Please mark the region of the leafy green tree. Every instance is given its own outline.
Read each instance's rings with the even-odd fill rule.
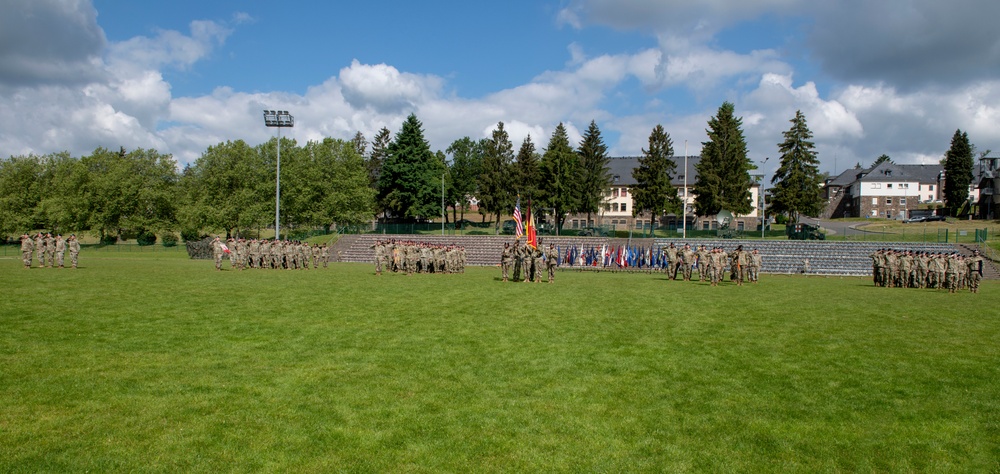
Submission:
[[[102,239],[108,235],[122,236],[128,233],[138,233],[171,229],[176,223],[176,204],[174,193],[178,178],[175,160],[169,155],[162,155],[154,150],[137,149],[127,153],[124,149],[116,153],[99,147],[94,153],[81,159],[91,175],[84,192],[89,205],[88,212],[90,228],[98,231]]]
[[[506,131],[503,122],[499,122],[493,131],[490,139],[483,142],[483,153],[482,168],[478,181],[478,194],[480,211],[486,215],[492,215],[496,217],[494,221],[495,232],[499,232],[501,216],[505,213],[512,212],[514,204],[514,189],[512,181],[513,146]]]
[[[540,157],[529,134],[522,143],[519,149],[514,166],[513,177],[516,192],[526,198],[530,198],[537,195],[541,179]]]
[[[41,158],[35,155],[11,157],[0,161],[0,233],[7,235],[16,235],[36,229],[38,225],[35,214],[37,206],[42,199],[42,183],[41,179],[44,168]]]
[[[44,156],[44,175],[42,187],[42,198],[36,209],[36,219],[54,231],[65,232],[82,230],[87,228],[88,215],[88,204],[83,190],[87,188],[89,180],[89,174],[87,169],[79,159],[71,157],[67,152]]]
[[[224,229],[227,236],[240,235],[240,231],[264,226],[273,221],[274,209],[277,137],[257,147],[250,147],[244,140],[229,141],[209,147],[183,174],[181,186],[184,205],[180,220],[185,228],[196,231],[200,229]],[[282,178],[288,176],[288,164],[293,161],[295,150],[294,142],[284,138],[282,145]],[[282,200],[287,201],[287,181],[283,179]]]
[[[591,220],[591,215],[598,212],[603,202],[607,191],[612,182],[612,178],[609,168],[610,159],[607,152],[607,147],[604,142],[596,122],[592,120],[578,147],[578,154],[580,162],[579,171],[579,181],[576,213],[586,213],[588,222]]]
[[[707,132],[710,141],[703,142],[701,161],[696,165],[697,177],[691,191],[696,195],[695,201],[696,213],[703,216],[716,214],[725,209],[739,215],[749,214],[753,209],[750,189],[752,182],[749,171],[755,168],[748,158],[746,142],[741,128],[743,119],[734,116],[734,104],[725,101],[718,110],[717,115],[709,120]]]
[[[301,183],[310,192],[302,200],[309,218],[308,223],[313,226],[324,226],[334,223],[345,225],[357,225],[370,221],[374,213],[374,203],[376,191],[368,185],[368,174],[363,159],[357,152],[356,142],[347,142],[326,137],[322,142],[309,141],[304,148],[310,167],[310,172],[295,178],[305,181],[316,179],[319,183]]]
[[[770,213],[787,215],[791,223],[798,222],[799,215],[816,216],[822,210],[824,203],[821,193],[822,178],[818,170],[819,162],[814,143],[810,140],[813,135],[807,125],[805,116],[799,110],[791,121],[791,128],[783,133],[784,141],[778,145],[781,155],[780,166],[770,181],[774,185],[769,203]]]
[[[671,184],[676,168],[676,164],[672,158],[674,152],[671,138],[662,126],[658,124],[653,128],[648,140],[648,149],[642,149],[642,155],[638,160],[638,165],[632,172],[632,176],[636,183],[631,190],[633,204],[632,213],[634,217],[644,212],[648,212],[653,220],[669,211],[680,212],[681,201],[676,188]]]
[[[969,189],[973,176],[973,148],[969,140],[967,133],[957,129],[952,138],[950,147],[945,156],[943,163],[945,178],[943,193],[944,203],[950,214],[954,216],[968,199]]]
[[[560,123],[553,132],[541,161],[542,179],[540,186],[541,201],[543,206],[554,209],[557,232],[561,232],[565,214],[579,207],[578,197],[579,158],[569,144],[567,132],[564,125]]]
[[[444,171],[443,163],[435,157],[424,137],[421,123],[413,113],[404,122],[400,131],[387,149],[388,154],[380,172],[378,190],[379,201],[390,217],[414,220],[415,219],[432,218],[439,214],[440,198],[439,182]]]
[[[447,191],[447,201],[451,204],[453,211],[453,220],[458,221],[457,211],[461,211],[461,219],[464,219],[464,212],[468,210],[469,198],[477,194],[477,183],[482,170],[483,162],[483,143],[475,141],[466,136],[453,142],[445,151],[451,156],[451,164],[449,168],[449,185]]]

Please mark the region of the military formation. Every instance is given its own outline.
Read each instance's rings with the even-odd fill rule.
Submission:
[[[54,238],[51,233],[42,234],[40,231],[33,239],[27,232],[21,236],[21,247],[22,259],[25,269],[31,269],[34,254],[37,259],[39,268],[64,268],[65,252],[69,250],[71,268],[77,268],[80,249],[80,244],[74,233],[69,238],[64,240],[61,234],[57,234]]]
[[[501,277],[503,282],[511,281],[532,282],[541,283],[543,273],[547,274],[548,283],[554,283],[555,270],[559,263],[559,254],[551,243],[546,250],[540,242],[535,246],[530,245],[520,239],[516,239],[513,248],[509,242],[505,242],[501,255],[500,265],[501,269]]]
[[[250,240],[230,238],[224,244],[218,236],[212,241],[212,252],[216,269],[221,272],[223,256],[228,255],[232,269],[240,270],[249,269],[308,269],[311,264],[315,270],[322,264],[323,268],[328,268],[329,250],[325,244],[310,244],[298,241],[255,239]]]
[[[408,275],[415,273],[434,273],[438,274],[459,273],[464,273],[466,264],[466,252],[464,247],[455,245],[441,245],[423,242],[389,240],[378,241],[370,247],[374,250],[375,275],[381,275],[383,270],[395,273],[404,273]]]
[[[709,249],[704,245],[699,245],[696,250],[686,243],[681,249],[672,243],[667,247],[663,249],[663,260],[665,264],[661,269],[671,280],[694,281],[694,270],[698,271],[697,282],[709,281],[711,286],[717,286],[725,280],[726,271],[728,268],[730,281],[734,282],[741,287],[745,282],[752,283],[758,283],[760,270],[763,263],[763,256],[756,248],[751,251],[744,250],[742,245],[737,246],[733,251],[727,253],[722,247],[716,247]]]
[[[974,293],[978,293],[979,283],[983,276],[983,258],[977,249],[969,258],[957,253],[938,253],[888,249],[880,249],[872,254],[874,285],[882,287],[943,289],[953,293],[967,288]]]

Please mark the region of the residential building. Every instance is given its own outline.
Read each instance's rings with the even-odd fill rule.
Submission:
[[[661,216],[651,216],[646,213],[633,217],[633,204],[630,190],[636,183],[631,171],[639,166],[639,157],[614,157],[609,160],[609,171],[612,177],[612,181],[605,195],[603,206],[596,215],[587,216],[579,214],[569,215],[565,221],[565,228],[574,229],[595,226],[612,226],[619,230],[648,228],[655,218],[657,228],[666,227],[679,230],[683,228],[683,220],[681,216],[673,213]],[[695,195],[689,191],[694,184],[696,177],[695,165],[700,161],[700,156],[688,156],[686,170],[684,156],[676,156],[671,158],[677,166],[671,182],[678,191],[678,197],[687,203],[686,225],[688,229],[707,230],[717,229],[719,224],[715,216],[693,216]],[[754,209],[750,214],[743,216],[735,216],[730,226],[737,229],[746,230],[756,228],[759,222],[758,214],[760,185],[756,180],[751,189],[751,199]],[[685,177],[687,186],[685,190]]]

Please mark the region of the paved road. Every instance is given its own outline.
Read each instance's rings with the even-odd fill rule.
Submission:
[[[874,233],[871,231],[866,231],[860,230],[856,227],[865,224],[865,222],[835,220],[817,219],[802,216],[799,220],[803,223],[820,226],[828,231],[829,235],[835,235],[848,236],[861,235],[867,233]]]

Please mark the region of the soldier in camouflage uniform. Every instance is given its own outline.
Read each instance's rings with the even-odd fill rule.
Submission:
[[[548,283],[553,283],[554,281],[555,270],[558,264],[559,260],[559,256],[553,244],[550,244],[548,250],[546,254],[546,264],[548,276]]]
[[[22,259],[25,269],[30,269],[32,262],[32,253],[34,249],[34,244],[32,239],[27,233],[23,233],[21,237],[21,247]]]
[[[55,261],[54,263],[55,240],[51,233],[47,233],[44,239],[45,245],[45,258],[50,268],[54,267]]]
[[[505,242],[501,255],[500,263],[502,276],[502,282],[507,282],[508,280],[511,263],[513,257],[513,253],[510,247],[509,242]]]
[[[64,257],[66,249],[65,242],[61,235],[62,234],[57,234],[54,244],[54,250],[55,262],[58,268],[64,268]]]
[[[542,282],[542,273],[545,266],[545,255],[542,249],[540,244],[532,250],[533,263],[534,280],[537,284]]]
[[[967,277],[970,291],[973,293],[978,293],[979,285],[983,275],[983,269],[984,259],[980,254],[979,250],[975,250],[972,257],[968,258],[966,261],[968,275]]]
[[[683,249],[679,254],[683,278],[684,281],[690,281],[692,276],[692,267],[695,262],[696,254],[691,248],[689,244],[685,244]]]
[[[80,252],[80,245],[78,240],[75,234],[71,234],[68,240],[68,244],[70,255],[71,265],[73,269],[77,268],[78,262],[78,256]]]
[[[46,253],[44,236],[40,231],[34,239],[34,247],[36,254],[36,258],[39,263],[39,268],[45,268],[45,253]]]
[[[223,255],[222,244],[219,237],[217,235],[212,242],[212,246],[213,256],[215,262],[215,266],[218,272],[222,270],[222,257]]]

